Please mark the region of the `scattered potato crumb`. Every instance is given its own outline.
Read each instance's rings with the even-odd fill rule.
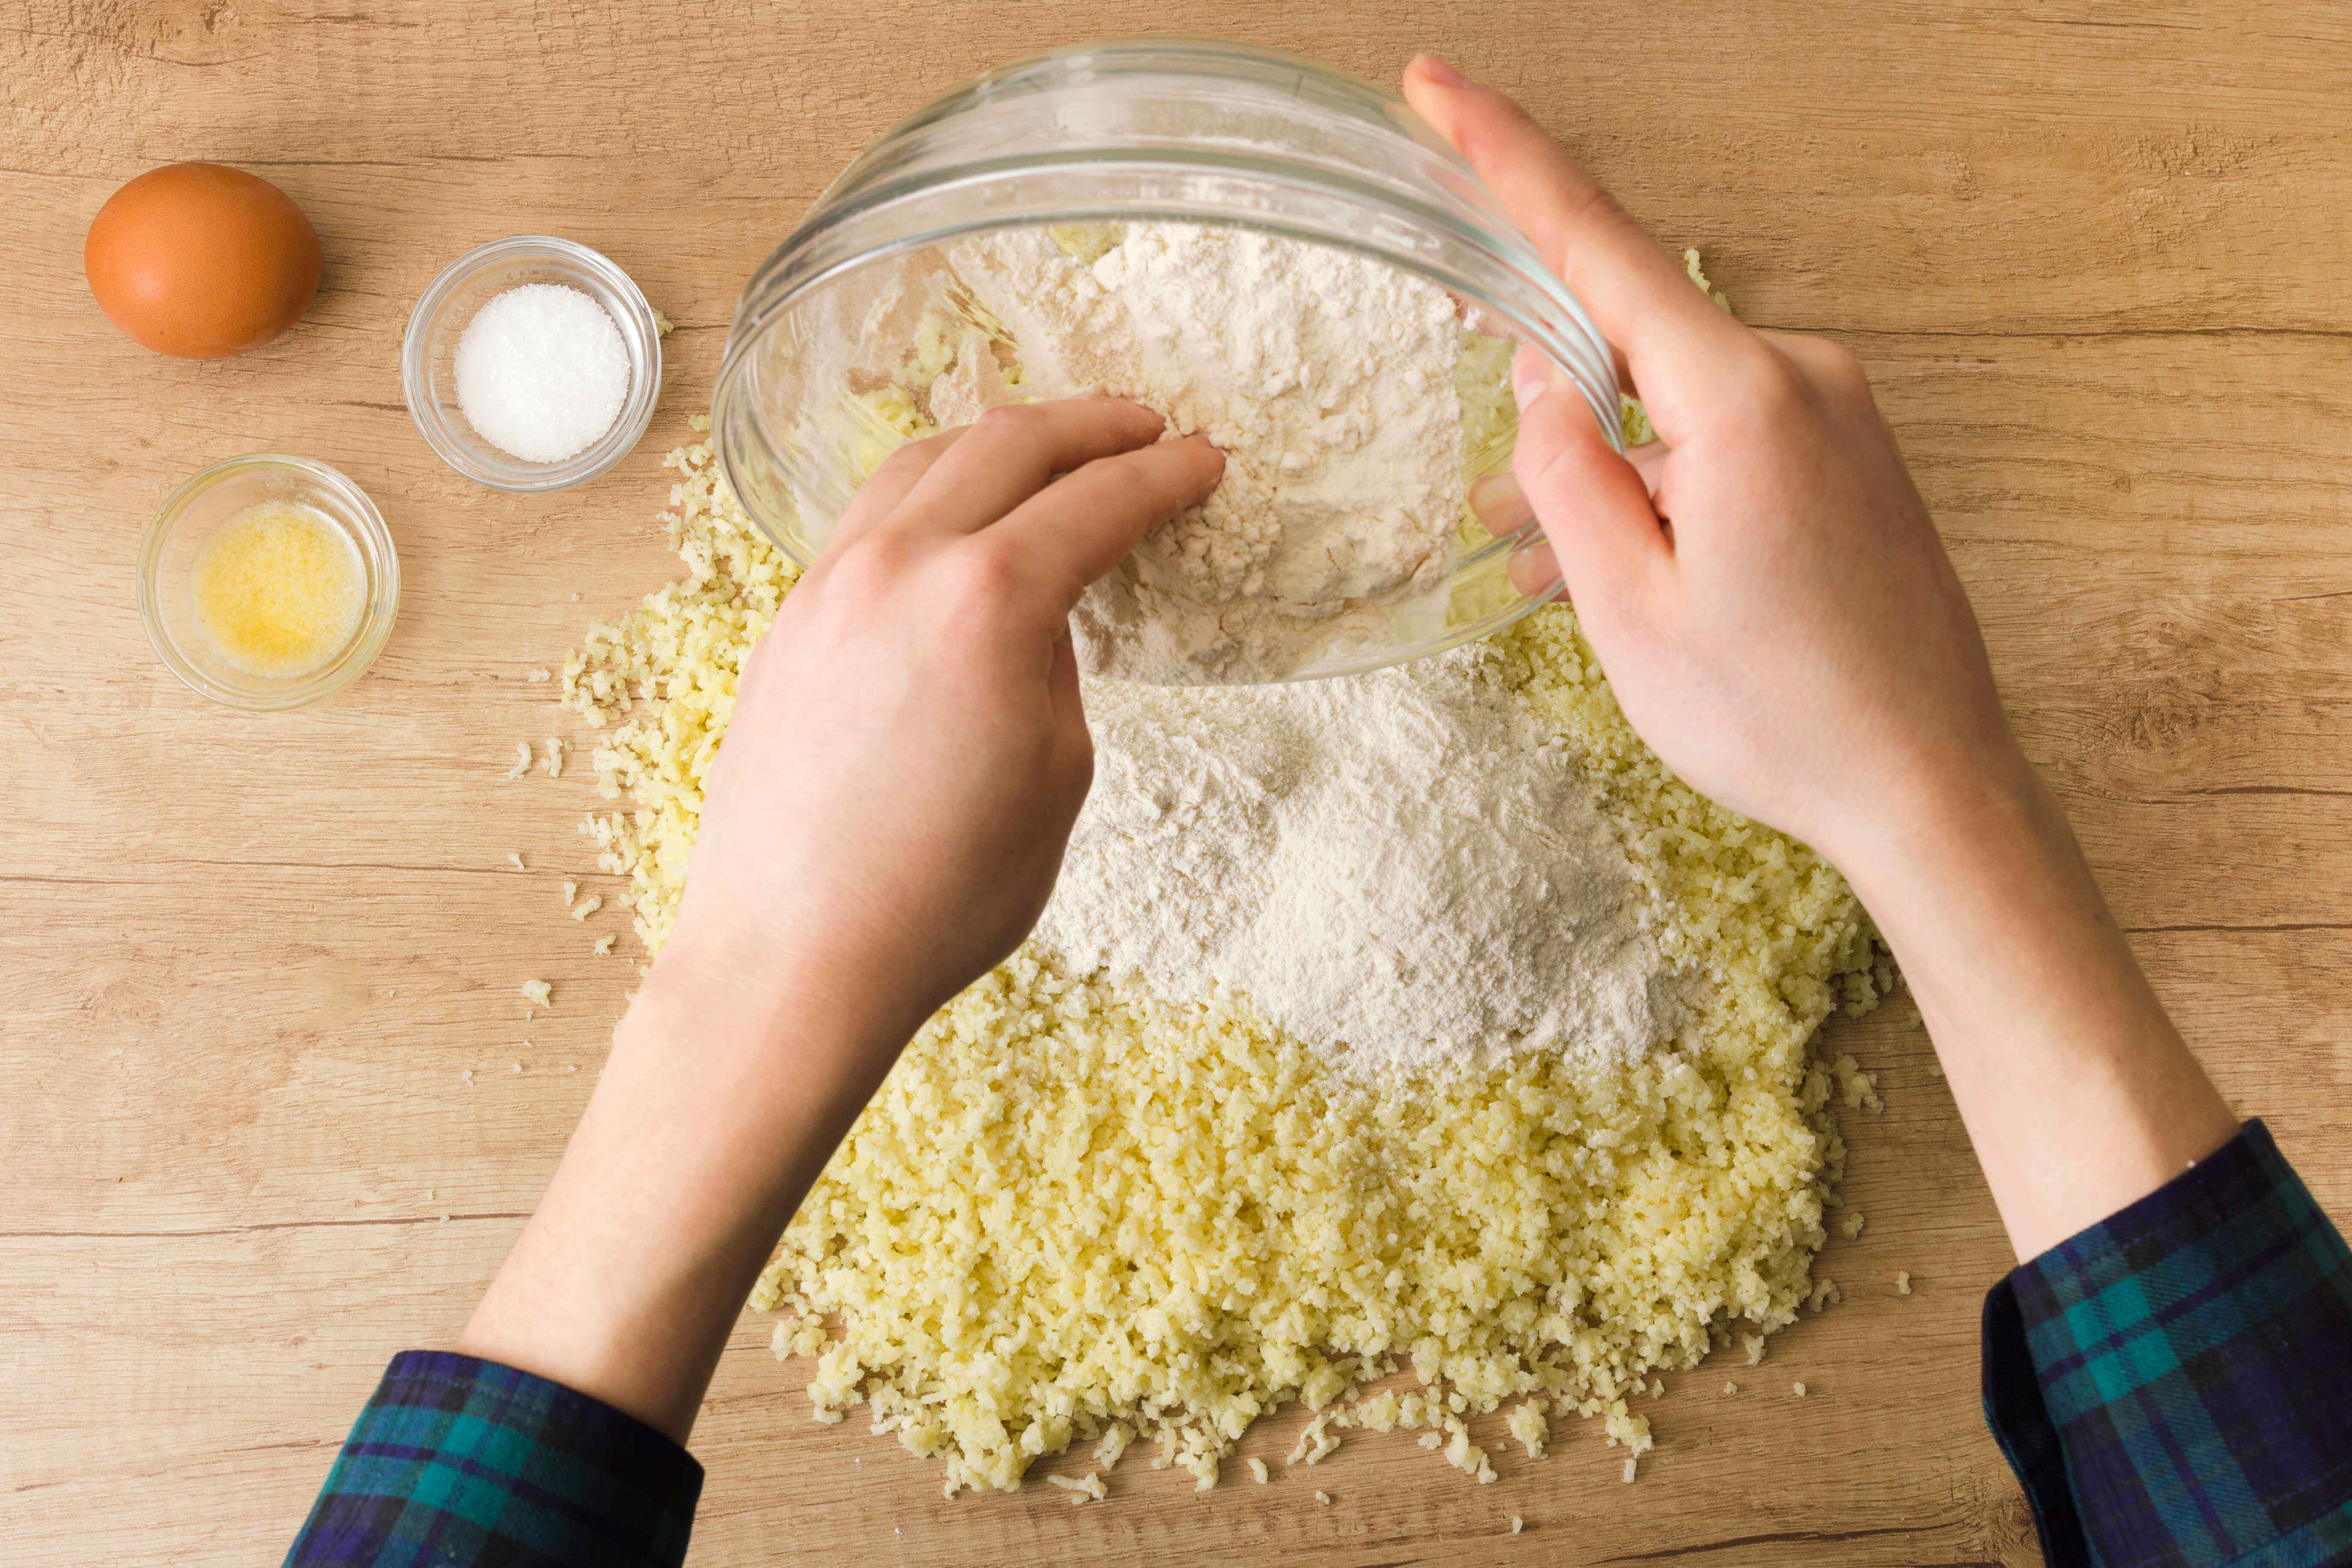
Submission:
[[[1636,1458],[1629,1457],[1624,1461],[1622,1477],[1623,1482],[1630,1484],[1636,1480],[1637,1471],[1637,1461]]]
[[[570,910],[571,917],[577,921],[583,921],[603,907],[604,900],[601,895],[591,895],[572,907]]]
[[[659,309],[655,307],[653,313],[658,337],[666,338],[676,330],[676,322]]]
[[[1318,1505],[1328,1507],[1332,1505],[1333,1498],[1326,1491],[1318,1489],[1314,1492],[1315,1500]]]
[[[1723,1386],[1723,1393],[1727,1395],[1735,1395],[1738,1391],[1738,1384],[1734,1382],[1727,1381]]]
[[[1523,1517],[1515,1514],[1509,1517],[1509,1532],[1516,1536],[1522,1532],[1524,1526]]]
[[[568,910],[576,900],[580,884],[575,880],[566,879],[562,884],[563,903]]]
[[[1848,1240],[1857,1239],[1865,1226],[1865,1216],[1857,1211],[1850,1211],[1838,1221],[1838,1230]]]
[[[1816,1280],[1808,1297],[1808,1304],[1811,1310],[1817,1313],[1824,1310],[1827,1306],[1838,1304],[1843,1300],[1842,1291],[1833,1279],[1825,1277]]]
[[[599,955],[608,955],[613,952],[617,938],[617,933],[608,933],[597,939],[593,951]]]
[[[508,857],[509,860],[518,871],[524,871],[528,869],[522,855],[518,851],[509,851]]]
[[[1895,1286],[1898,1296],[1909,1296],[1913,1294],[1912,1275],[1907,1271],[1897,1270],[1895,1277]]]
[[[533,979],[523,982],[519,993],[534,1006],[551,1008],[551,984],[543,979]]]
[[[1793,1394],[1800,1398],[1807,1397],[1808,1388],[1806,1384],[1802,1382],[1796,1382],[1792,1384]]]
[[[1135,1427],[1129,1423],[1121,1422],[1113,1425],[1105,1434],[1096,1450],[1096,1462],[1100,1469],[1107,1472],[1114,1468],[1137,1436]]]
[[[552,672],[544,667],[532,668],[526,677],[532,684],[541,684],[549,682],[552,678]]]
[[[528,742],[519,742],[517,745],[517,760],[505,775],[509,781],[520,781],[529,773],[532,761],[532,751]]]
[[[523,1068],[521,1063],[518,1060],[511,1064],[513,1074],[520,1076],[523,1071]]]
[[[1102,1500],[1107,1495],[1107,1489],[1098,1471],[1079,1479],[1076,1479],[1056,1475],[1048,1475],[1045,1479],[1049,1484],[1074,1493],[1069,1500],[1074,1504],[1080,1504],[1089,1500]]]
[[[1931,1055],[1927,1063],[1927,1068],[1931,1077],[1940,1079],[1945,1078],[1945,1072],[1938,1056]]]
[[[1884,1101],[1875,1089],[1876,1075],[1860,1068],[1853,1057],[1843,1053],[1832,1062],[1832,1071],[1837,1082],[1843,1105],[1848,1110],[1867,1109],[1875,1114],[1884,1110]]]
[[[1250,1457],[1245,1462],[1254,1480],[1260,1485],[1266,1485],[1269,1480],[1269,1470],[1264,1459],[1256,1457]]]
[[[461,1079],[469,1086],[475,1082],[474,1069],[468,1068],[461,1070]]]
[[[1530,1399],[1515,1407],[1507,1418],[1506,1426],[1509,1436],[1520,1443],[1530,1460],[1543,1458],[1549,1432],[1545,1404],[1541,1399]]]
[[[1752,1366],[1759,1364],[1763,1361],[1766,1352],[1766,1339],[1760,1335],[1742,1334],[1741,1339],[1747,1356],[1747,1364]]]
[[[1648,1392],[1652,1398],[1662,1397],[1664,1392],[1664,1386],[1661,1378],[1652,1378]]]
[[[542,766],[550,778],[561,778],[564,767],[566,742],[560,738],[550,737],[544,742],[545,752]]]

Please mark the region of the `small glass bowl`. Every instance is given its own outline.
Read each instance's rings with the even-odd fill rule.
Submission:
[[[152,520],[142,539],[138,560],[138,604],[147,634],[164,664],[190,688],[221,704],[250,711],[283,710],[308,705],[343,687],[362,672],[381,650],[394,623],[399,594],[399,567],[392,538],[378,510],[360,488],[337,469],[309,458],[276,454],[253,454],[227,460],[196,474],[171,495]],[[193,582],[195,563],[211,534],[250,505],[273,499],[310,508],[334,523],[354,545],[362,564],[364,602],[359,624],[341,649],[315,669],[299,676],[270,677],[238,668],[215,649],[197,623]]]
[[[405,329],[402,363],[403,394],[415,424],[433,450],[454,469],[488,487],[518,493],[562,489],[603,473],[635,447],[651,421],[661,383],[660,335],[654,311],[636,285],[618,266],[593,249],[560,237],[524,235],[495,241],[469,251],[449,265],[420,296]],[[557,463],[539,463],[514,457],[480,437],[464,415],[457,393],[453,362],[459,339],[476,313],[488,300],[509,289],[535,282],[570,286],[596,299],[619,329],[630,359],[632,384],[614,425],[584,450]]]

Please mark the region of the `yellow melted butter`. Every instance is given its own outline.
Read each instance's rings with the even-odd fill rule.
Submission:
[[[312,508],[283,500],[264,500],[237,512],[205,542],[194,564],[193,588],[196,621],[221,657],[248,673],[275,677],[302,676],[322,666],[347,644],[361,622],[363,596],[363,567],[353,543],[333,521]]]

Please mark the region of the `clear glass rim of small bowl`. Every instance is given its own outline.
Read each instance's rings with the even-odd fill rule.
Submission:
[[[662,372],[661,338],[657,319],[639,287],[625,269],[593,248],[559,237],[526,234],[512,236],[477,247],[449,263],[418,298],[405,327],[402,353],[402,388],[411,419],[432,450],[454,470],[489,488],[515,493],[536,493],[565,489],[603,474],[634,448],[648,427],[658,399]],[[624,301],[628,320],[616,322],[636,364],[630,395],[611,427],[581,453],[556,464],[535,464],[516,458],[487,462],[451,426],[426,390],[429,374],[425,346],[431,330],[463,285],[489,268],[535,259],[564,264],[593,274]]]
[[[1349,249],[1419,274],[1495,312],[1549,358],[1581,395],[1607,442],[1622,450],[1617,380],[1610,347],[1587,311],[1488,197],[1478,222],[1469,221],[1391,182],[1355,178],[1322,162],[1269,156],[1210,142],[1126,152],[1090,146],[1006,157],[982,151],[947,165],[870,180],[867,174],[905,141],[1024,76],[1082,68],[1097,79],[1185,70],[1211,75],[1227,62],[1244,71],[1290,71],[1362,118],[1379,120],[1471,175],[1466,161],[1394,118],[1402,99],[1328,65],[1278,50],[1214,39],[1157,35],[1074,45],[1030,56],[976,76],[900,121],[855,158],[748,281],[738,304],[713,394],[711,439],[722,475],[741,499],[736,467],[755,455],[738,451],[730,401],[742,396],[747,365],[764,334],[795,300],[850,270],[990,227],[1102,221],[1220,222]],[[1076,201],[1046,206],[1008,203],[985,216],[956,217],[891,234],[908,203],[1022,177],[1111,165],[1238,175],[1297,192],[1333,196],[1444,234],[1450,241],[1484,252],[1526,297],[1515,299],[1404,251],[1269,215],[1173,204],[1107,205]],[[1447,628],[1442,647],[1489,635],[1566,592],[1556,572],[1549,582],[1500,612]],[[808,552],[789,531],[746,502],[753,521],[787,555],[806,566]],[[1523,530],[1479,547],[1455,563],[1460,571],[1524,545]],[[1534,300],[1563,324],[1554,329],[1528,306]],[[1376,657],[1348,661],[1346,668],[1372,668],[1392,659]],[[869,245],[866,229],[886,237]]]
[[[283,711],[312,704],[350,684],[371,666],[390,637],[397,614],[400,588],[399,556],[380,510],[358,483],[328,464],[295,455],[263,452],[232,458],[202,470],[176,488],[157,510],[143,533],[137,563],[137,594],[142,622],[152,647],[168,669],[192,690],[223,706],[251,712]],[[191,503],[220,482],[256,470],[291,472],[320,489],[332,491],[359,521],[361,548],[367,555],[376,582],[356,635],[339,658],[299,683],[263,691],[227,685],[199,668],[184,656],[169,633],[159,605],[158,572],[165,542]]]

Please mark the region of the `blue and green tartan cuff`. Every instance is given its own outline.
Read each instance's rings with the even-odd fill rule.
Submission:
[[[703,1479],[702,1468],[678,1444],[628,1415],[558,1384],[513,1368],[454,1353],[408,1351],[395,1357],[350,1435],[288,1557],[289,1566],[497,1563],[506,1568],[681,1564]]]
[[[2017,1268],[1987,1297],[1984,1323],[1984,1395],[1987,1418],[2032,1504],[2049,1563],[2120,1568],[2352,1563],[2352,1255],[2259,1121],[2250,1121],[2230,1143],[2157,1192]]]

